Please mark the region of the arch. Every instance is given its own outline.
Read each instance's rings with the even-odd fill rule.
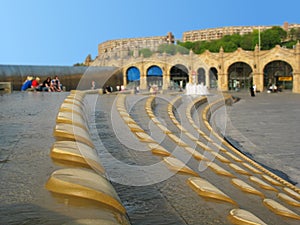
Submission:
[[[206,84],[205,69],[201,67],[201,69],[200,67],[197,71],[198,84],[199,84],[203,83],[201,84],[206,85]]]
[[[163,72],[161,68],[159,66],[153,65],[154,66],[150,66],[147,70],[147,76],[163,76]]]
[[[146,72],[147,78],[147,83],[149,86],[156,85],[159,87],[162,87],[163,83],[163,72],[161,68],[159,66],[153,65],[154,66],[150,66],[147,70],[147,74]]]
[[[138,68],[134,66],[130,67],[129,67],[126,72],[127,85],[131,84],[129,83],[134,83],[135,85],[139,85],[140,81],[140,72]]]
[[[232,64],[231,64],[228,69],[228,86],[229,90],[238,90],[242,89],[245,90],[250,88],[253,84],[253,72],[251,66],[244,62],[236,62]]]
[[[209,80],[210,82],[209,81],[210,88],[217,88],[218,86],[218,71],[215,67],[211,67],[213,68],[210,68],[209,73]]]
[[[272,85],[276,85],[278,88],[278,90],[287,89],[292,89],[293,87],[293,70],[292,66],[288,63],[284,61],[280,60],[274,60],[276,61],[272,61],[265,65],[263,72],[264,76],[264,87],[268,88]]]
[[[188,69],[183,65],[181,64],[176,64],[176,65],[171,67],[170,72],[170,79],[171,85],[169,85],[173,88],[185,88],[186,85],[189,81]]]

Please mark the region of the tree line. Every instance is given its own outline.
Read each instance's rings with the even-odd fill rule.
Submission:
[[[240,48],[251,51],[255,50],[255,46],[259,44],[259,35],[260,37],[260,50],[269,50],[273,48],[277,45],[288,48],[293,48],[294,46],[300,38],[300,28],[293,28],[288,32],[277,26],[275,26],[270,29],[265,30],[260,32],[260,35],[258,30],[255,30],[251,33],[243,35],[238,34],[228,35],[223,36],[221,39],[208,41],[182,42],[178,41],[177,44],[188,49],[192,49],[194,53],[199,54],[203,53],[205,50],[209,50],[211,52],[218,52],[222,46],[225,52],[233,52]]]
[[[215,53],[219,52],[221,47],[223,48],[224,52],[233,52],[240,48],[244,50],[253,51],[256,45],[259,45],[259,35],[260,37],[260,50],[269,50],[273,48],[277,45],[287,48],[293,48],[300,39],[300,28],[293,28],[288,32],[278,26],[273,27],[260,32],[258,30],[254,30],[252,33],[241,35],[240,34],[226,35],[220,39],[208,41],[199,41],[191,42],[189,41],[185,42],[177,41],[177,45],[169,44],[161,44],[158,48],[156,52],[161,53],[166,53],[172,55],[179,53],[184,54],[188,54],[191,49],[195,54],[201,54],[208,50]],[[140,56],[141,54],[145,57],[150,57],[153,53],[149,48],[145,48],[140,50]]]

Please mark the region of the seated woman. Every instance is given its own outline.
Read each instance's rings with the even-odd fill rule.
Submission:
[[[32,82],[31,88],[34,90],[39,91],[41,91],[41,85],[39,84],[40,78],[38,77],[36,77]]]
[[[33,77],[29,76],[27,76],[27,78],[23,84],[21,88],[21,91],[25,91],[30,88],[31,88],[32,84],[32,81]]]
[[[51,84],[51,78],[49,77],[47,77],[47,79],[43,81],[42,86],[41,84],[42,91],[46,91],[51,92],[50,86]]]
[[[57,90],[56,86],[55,79],[52,79],[50,83],[50,91],[52,92],[56,92]]]
[[[274,84],[272,84],[268,89],[269,92],[277,92],[277,86]]]
[[[53,80],[52,78],[51,85],[51,89],[52,87],[53,91],[57,92],[61,92],[62,90],[62,86],[58,77],[59,76],[55,76]]]

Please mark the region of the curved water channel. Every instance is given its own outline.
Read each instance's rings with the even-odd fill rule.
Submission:
[[[96,204],[80,202],[75,199],[65,198],[50,193],[44,186],[50,174],[63,166],[53,162],[49,156],[50,149],[55,140],[52,134],[56,116],[60,105],[69,93],[61,93],[15,92],[10,95],[0,96],[1,107],[0,112],[0,127],[1,131],[0,140],[1,145],[0,156],[0,224],[62,224],[67,223],[77,218],[103,218],[109,214],[108,210]],[[134,181],[153,179],[145,170],[133,175],[125,171],[121,175],[115,165],[109,160],[111,156],[128,165],[149,165],[159,162],[160,158],[153,155],[148,151],[142,151],[145,145],[133,142],[129,148],[122,140],[122,136],[117,137],[113,125],[112,113],[115,95],[92,95],[87,97],[87,101],[92,101],[94,109],[86,110],[90,112],[92,137],[94,141],[101,161],[105,167],[114,187],[118,193],[130,219],[131,224],[230,224],[227,218],[227,212],[234,207],[229,204],[206,201],[198,196],[186,183],[187,176],[182,174],[171,174],[169,178],[159,182],[150,182],[146,185],[126,185],[119,180],[130,179]],[[151,122],[145,111],[145,104],[146,98],[137,95],[130,97],[130,101],[135,103],[128,107],[131,115],[145,131],[151,133],[157,138],[161,137],[161,146],[171,150],[176,149],[175,145],[168,137],[162,137],[162,133]],[[241,204],[246,204],[255,212],[266,216],[269,222],[276,224],[276,218],[271,218],[267,209],[260,207],[256,209],[254,203],[257,199],[251,196],[246,198],[238,195],[235,190],[227,179],[220,177],[210,170],[204,170],[202,175],[216,181],[216,185],[227,191],[228,195],[235,196]],[[166,104],[175,96],[164,96],[156,100],[155,114],[163,121],[174,134],[181,135],[180,131],[170,120],[166,112]],[[197,171],[200,163],[193,158],[189,158],[188,165]],[[186,108],[182,107],[178,113],[183,113]],[[133,150],[132,146],[140,150],[140,151]]]

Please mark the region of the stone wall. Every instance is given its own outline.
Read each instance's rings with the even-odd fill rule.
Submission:
[[[206,78],[209,87],[209,74],[211,69],[213,68],[217,71],[218,77],[218,88],[222,91],[228,91],[229,67],[235,63],[242,62],[248,65],[251,69],[251,75],[253,78],[253,83],[255,83],[258,91],[263,91],[265,86],[264,81],[264,69],[268,63],[275,61],[284,61],[292,67],[293,75],[293,92],[300,93],[300,43],[298,42],[294,49],[289,49],[278,46],[270,50],[259,50],[258,45],[254,51],[245,51],[240,48],[234,52],[230,53],[225,53],[221,47],[219,53],[212,53],[207,51],[202,54],[198,55],[191,53],[186,55],[182,54],[170,55],[157,53],[148,58],[140,56],[101,58],[94,61],[92,65],[95,66],[112,66],[121,68],[123,72],[123,82],[126,87],[126,73],[129,67],[136,67],[140,72],[142,89],[148,87],[145,82],[148,68],[155,65],[161,68],[163,72],[163,89],[167,89],[170,81],[170,69],[174,66],[179,64],[186,67],[189,75],[189,81],[193,80],[192,76],[201,68],[204,69]]]
[[[102,56],[100,55],[105,54],[111,53],[112,56],[115,52],[115,54],[124,53],[127,55],[132,51],[137,51],[140,49],[144,48],[148,48],[152,51],[158,50],[157,49],[157,47],[162,44],[174,43],[174,38],[173,34],[170,32],[165,36],[144,37],[142,38],[129,38],[114,40],[110,40],[102,43],[98,45],[98,56]],[[136,55],[136,52],[132,53]]]

